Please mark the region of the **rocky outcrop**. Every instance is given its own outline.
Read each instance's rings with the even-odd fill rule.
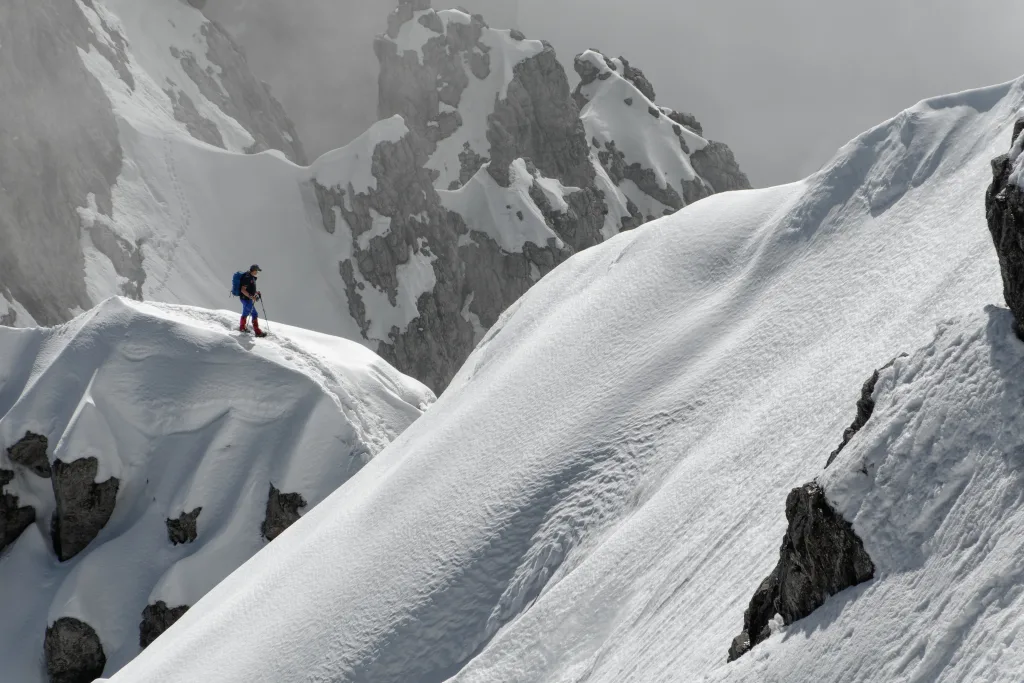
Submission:
[[[87,624],[77,619],[64,616],[47,628],[44,643],[44,654],[47,673],[50,683],[91,683],[102,676],[106,663],[106,657],[100,640],[95,630]]]
[[[986,195],[986,213],[988,225],[998,257],[1003,283],[1004,298],[1017,322],[1017,335],[1024,339],[1024,257],[1024,188],[1021,183],[1020,165],[1024,148],[1024,117],[1014,125],[1011,151],[994,159],[992,163],[993,179]]]
[[[715,141],[708,141],[708,145],[702,149],[694,152],[690,155],[690,161],[696,173],[704,179],[716,193],[737,190],[751,189],[751,185],[747,176],[741,170],[731,149],[723,143]],[[694,125],[691,129],[697,131],[701,130],[700,124],[693,120]],[[691,124],[683,124],[690,128]]]
[[[188,611],[189,606],[181,606],[170,608],[164,601],[159,601],[154,604],[147,606],[143,612],[142,619],[139,626],[140,634],[139,644],[142,649],[146,648],[175,623]]]
[[[707,144],[692,131],[701,127],[693,117],[653,106],[654,88],[641,70],[625,61],[603,60],[604,71],[578,59],[586,83],[612,79],[610,64],[629,93],[648,110],[641,126],[661,131],[656,146],[667,142],[679,148],[678,181],[666,185],[664,170],[625,156],[614,139],[592,142],[580,107],[590,103],[584,91],[574,91],[551,45],[490,28],[483,17],[455,10],[433,11],[428,0],[401,0],[374,48],[380,63],[378,112],[383,119],[401,115],[408,130],[400,139],[387,139],[373,148],[371,168],[376,185],[365,189],[317,181],[313,184],[326,231],[345,238],[350,255],[338,263],[351,314],[367,339],[377,343],[377,354],[438,392],[444,389],[482,336],[504,310],[549,271],[575,253],[713,193],[714,185],[689,169],[688,144],[705,151],[700,160],[723,188],[743,187],[729,149]],[[385,296],[401,324],[381,325],[380,295]],[[414,272],[421,288],[411,291],[402,272]],[[479,101],[494,103],[481,112]]]
[[[265,519],[261,526],[261,532],[266,541],[272,541],[300,518],[300,510],[307,506],[306,500],[298,493],[283,493],[271,484],[267,503]]]
[[[857,412],[854,420],[850,426],[844,431],[841,443],[835,450],[831,452],[825,466],[829,467],[851,440],[867,423],[873,413],[875,407],[874,392],[881,372],[893,366],[898,358],[907,357],[905,353],[895,358],[880,369],[874,371],[872,375],[862,386],[861,396],[856,405]]]
[[[26,432],[25,436],[15,444],[7,449],[8,455],[12,462],[24,466],[38,476],[47,479],[51,478],[51,469],[47,453],[48,443],[47,437],[30,432]]]
[[[306,156],[293,124],[278,101],[272,96],[267,85],[257,80],[251,73],[242,50],[219,24],[211,21],[204,24],[201,30],[207,46],[205,60],[219,68],[220,77],[201,67],[198,58],[193,52],[172,47],[171,51],[188,75],[198,86],[203,96],[243,126],[255,140],[246,151],[252,153],[273,149],[281,150],[293,161],[301,164],[306,163]],[[176,118],[180,113],[191,134],[199,139],[224,147],[223,141],[211,122],[201,118],[194,104],[181,92],[174,98]]]
[[[744,614],[743,632],[734,639],[727,655],[730,662],[771,636],[771,623],[777,614],[786,626],[808,616],[830,597],[845,589],[870,580],[874,575],[874,565],[850,524],[833,509],[821,487],[815,482],[792,490],[786,501],[786,514],[789,525],[782,543],[779,561],[772,573],[760,584]]]
[[[198,538],[197,527],[197,519],[203,508],[199,507],[188,513],[183,513],[176,519],[167,519],[166,523],[169,541],[174,545],[185,544],[194,542]]]
[[[50,527],[54,551],[61,562],[70,560],[87,547],[106,525],[114,511],[119,484],[118,478],[111,478],[101,483],[95,481],[99,466],[97,458],[85,458],[68,463],[58,460],[54,461],[52,483],[56,504],[56,510]]]
[[[34,507],[20,505],[19,497],[6,491],[6,486],[13,481],[14,471],[0,469],[0,552],[16,541],[20,536],[37,518]]]

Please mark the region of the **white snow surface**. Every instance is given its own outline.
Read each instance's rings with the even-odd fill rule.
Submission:
[[[679,137],[674,131],[677,126],[691,154],[707,146],[707,141],[685,127],[677,124],[664,115],[659,108],[623,76],[624,66],[619,58],[611,60],[617,70],[610,69],[602,54],[589,49],[579,57],[597,68],[604,77],[582,87],[582,94],[587,101],[580,114],[589,140],[598,140],[604,149],[605,143],[614,142],[618,151],[624,153],[626,165],[638,163],[654,172],[659,187],[673,189],[682,196],[683,182],[693,180],[696,175],[689,161],[689,155],[682,150]],[[658,110],[659,115],[656,119],[651,113],[652,109]],[[660,212],[645,215],[660,216]],[[598,151],[592,147],[592,155]]]
[[[564,243],[547,224],[544,215],[528,194],[532,185],[536,180],[555,210],[565,211],[568,205],[563,196],[574,190],[563,186],[557,180],[549,179],[531,173],[524,159],[517,159],[512,163],[509,174],[511,182],[508,188],[501,186],[487,173],[487,164],[462,187],[455,191],[438,190],[443,207],[462,215],[469,230],[487,234],[505,251],[510,253],[521,252],[527,241],[544,248],[552,239],[559,248]]]
[[[1001,283],[982,208],[991,158],[1005,151],[1014,115],[1024,103],[1024,81],[923,102],[847,144],[829,166],[803,182],[771,189],[721,194],[574,256],[533,288],[494,325],[438,403],[349,482],[206,596],[161,639],[112,679],[118,683],[360,681],[560,682],[684,681],[1019,682],[1024,650],[1021,449],[1022,345],[1011,338],[1007,313],[984,307],[1001,300]],[[737,662],[726,665],[726,654],[752,593],[777,562],[787,492],[817,476],[861,535],[879,570],[875,580],[832,598],[812,616],[780,631]],[[921,348],[882,376],[877,413],[827,472],[822,466],[852,418],[864,379],[900,352]]]
[[[274,323],[271,337],[258,340],[235,331],[239,318],[233,313],[162,304],[144,304],[115,297],[57,329],[0,329],[0,467],[17,472],[8,490],[36,509],[37,520],[0,558],[0,605],[6,618],[0,621],[0,680],[25,683],[47,680],[41,658],[44,629],[63,616],[79,618],[96,629],[108,658],[107,671],[110,675],[139,653],[139,624],[145,607],[161,599],[171,607],[192,604],[267,543],[260,536],[270,486],[301,494],[311,509],[353,475],[420,415],[434,399],[427,387],[399,373],[367,349],[352,342]],[[49,521],[55,506],[51,483],[10,462],[5,451],[28,431],[47,436],[51,461],[96,457],[99,465],[98,482],[113,476],[121,480],[114,515],[99,535],[80,555],[61,565],[50,545]],[[164,521],[201,507],[196,543],[172,546]]]

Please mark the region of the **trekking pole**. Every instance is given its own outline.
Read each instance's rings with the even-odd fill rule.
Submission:
[[[262,295],[260,295],[259,301],[263,310],[264,320],[267,326],[267,333],[270,334],[271,328],[266,312],[265,303],[263,302]]]

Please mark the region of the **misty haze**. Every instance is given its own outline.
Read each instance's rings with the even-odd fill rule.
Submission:
[[[648,72],[663,104],[696,114],[711,137],[729,142],[756,187],[789,182],[813,172],[854,135],[923,98],[1009,80],[1020,74],[1024,51],[1015,27],[1024,19],[1024,6],[1011,0],[894,0],[788,0],[779,2],[682,0],[465,0],[460,3],[434,2],[436,7],[460,6],[483,14],[492,26],[521,28],[529,37],[550,41],[569,68],[574,55],[590,47],[627,58]],[[376,119],[377,64],[372,52],[373,36],[384,30],[383,15],[393,0],[208,0],[206,14],[224,23],[245,47],[256,75],[269,82],[292,116],[311,154],[317,155],[351,140]]]
[[[1006,0],[455,0],[154,0],[0,0],[0,683],[1022,683],[1024,656],[1024,80],[1024,5]]]

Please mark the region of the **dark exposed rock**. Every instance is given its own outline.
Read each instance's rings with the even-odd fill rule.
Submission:
[[[98,635],[94,629],[80,620],[64,616],[47,628],[44,643],[44,653],[47,673],[50,683],[91,683],[102,676],[106,663],[106,657]]]
[[[300,518],[299,510],[308,506],[305,500],[299,493],[282,493],[271,483],[268,499],[265,519],[261,527],[262,534],[267,541],[272,541]]]
[[[38,476],[47,479],[51,477],[51,469],[47,453],[48,441],[45,436],[27,432],[25,436],[15,444],[7,449],[8,454],[12,462],[26,467]]]
[[[1003,284],[1004,299],[1016,319],[1018,336],[1024,339],[1024,250],[1024,190],[1012,176],[1020,155],[1021,134],[1024,129],[1024,117],[1016,122],[1013,131],[1013,151],[1008,155],[1001,155],[992,161],[993,180],[986,193],[986,213],[988,225],[998,257]]]
[[[173,114],[175,119],[185,124],[190,135],[197,139],[217,147],[224,148],[225,144],[219,129],[214,123],[200,114],[193,101],[185,92],[167,89],[166,93],[173,103]]]
[[[624,64],[623,76],[635,86],[643,94],[652,102],[656,100],[656,94],[653,86],[641,70],[631,65],[623,56],[618,59]]]
[[[880,369],[874,371],[872,375],[862,386],[861,396],[856,405],[857,409],[856,417],[850,426],[844,431],[841,443],[830,455],[824,467],[829,467],[854,436],[865,426],[873,413],[875,407],[874,392],[881,372],[894,365],[897,358],[906,357],[905,353],[895,358]]]
[[[70,560],[87,547],[96,537],[109,520],[114,510],[120,481],[113,477],[101,483],[95,483],[99,465],[97,458],[84,458],[68,463],[57,460],[53,463],[52,484],[56,502],[56,511],[52,520],[51,531],[54,550],[61,562]]]
[[[197,519],[203,508],[199,507],[188,513],[183,513],[176,519],[166,519],[166,525],[170,542],[175,545],[190,543],[194,542],[197,538]]]
[[[727,145],[719,142],[710,141],[706,147],[691,154],[690,160],[695,172],[708,182],[713,190],[718,193],[735,190],[751,189],[751,185],[747,175],[741,171],[733,153]]]
[[[199,88],[203,95],[223,111],[236,120],[253,136],[255,143],[246,151],[254,153],[270,149],[280,150],[292,161],[302,164],[306,162],[305,154],[293,124],[278,101],[270,94],[268,86],[254,78],[248,68],[244,53],[221,26],[215,22],[206,22],[201,29],[208,48],[205,58],[231,77],[219,78],[201,67],[195,53],[172,48],[172,55],[181,62],[182,67]],[[192,118],[194,126],[189,128],[189,132],[198,131],[205,136],[198,138],[210,142],[212,137],[203,123]],[[183,105],[183,111],[187,111],[187,105]]]
[[[703,138],[703,130],[701,125],[694,115],[688,113],[670,110],[667,116],[676,123],[687,128]]]
[[[169,608],[165,602],[159,601],[153,605],[149,605],[144,609],[139,627],[140,631],[139,643],[142,650],[146,648],[175,623],[189,610],[190,606],[181,606]]]
[[[491,172],[500,185],[508,186],[507,178],[496,176],[496,172],[507,174],[509,165],[517,158],[529,158],[544,176],[557,179],[566,186],[585,187],[594,183],[595,174],[590,161],[585,129],[579,117],[579,109],[572,97],[568,79],[552,48],[546,44],[543,52],[518,64],[506,99],[498,103],[488,121],[488,140],[490,144]]]
[[[672,209],[677,210],[682,208],[685,204],[684,200],[676,190],[669,186],[664,188],[659,185],[653,169],[643,167],[638,163],[626,164],[624,154],[617,149],[615,142],[608,142],[605,150],[598,153],[598,158],[613,181],[617,184],[627,179],[632,181],[646,194]]]
[[[14,471],[0,469],[0,552],[16,541],[25,530],[36,520],[35,508],[19,505],[19,497],[6,491],[5,487],[13,481]]]
[[[874,565],[849,522],[835,512],[818,483],[810,483],[791,491],[786,502],[786,514],[789,525],[781,546],[779,562],[770,575],[760,584],[744,614],[744,631],[734,639],[727,655],[730,662],[771,636],[770,623],[776,614],[780,615],[784,624],[789,625],[809,615],[828,599],[841,591],[872,579],[874,575]]]

